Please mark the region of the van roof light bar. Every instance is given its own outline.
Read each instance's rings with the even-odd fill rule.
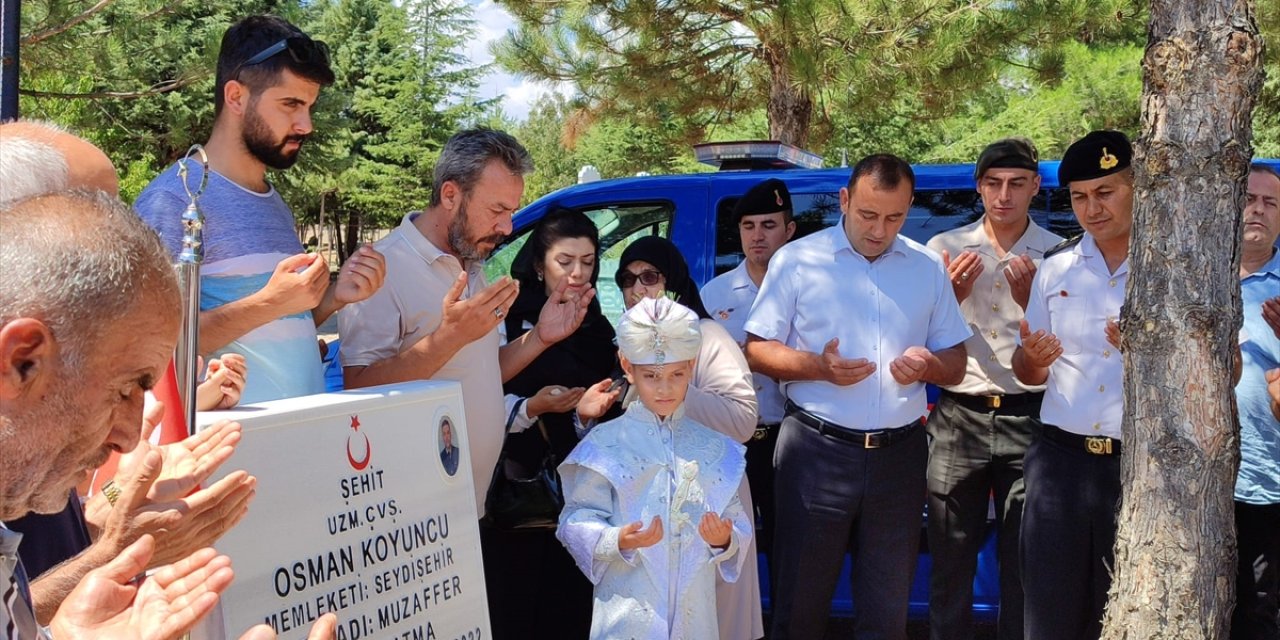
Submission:
[[[738,141],[736,142],[713,142],[694,145],[694,153],[698,162],[716,167],[721,171],[734,171],[774,169],[815,169],[823,167],[823,158],[817,155],[789,144],[776,141]]]

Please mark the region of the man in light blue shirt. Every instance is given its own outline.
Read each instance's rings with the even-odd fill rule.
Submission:
[[[320,393],[326,390],[315,328],[344,305],[367,298],[380,287],[386,270],[381,255],[368,246],[349,257],[332,285],[327,263],[321,255],[305,253],[295,230],[293,214],[266,177],[267,168],[283,170],[292,166],[312,129],[311,112],[322,87],[333,82],[325,43],[313,40],[283,19],[273,16],[250,16],[230,27],[224,36],[219,54],[215,84],[215,123],[209,140],[204,146],[209,158],[208,186],[198,202],[206,218],[203,234],[205,252],[201,278],[199,352],[207,357],[227,352],[243,353],[248,364],[242,404]],[[173,255],[180,253],[183,235],[180,216],[190,201],[175,163],[148,185],[135,202],[136,211],[158,232]],[[189,182],[194,190],[203,177],[200,165],[192,161]]]
[[[1265,165],[1252,165],[1242,221],[1244,227],[1240,270],[1243,323],[1240,346],[1242,359],[1241,378],[1236,387],[1240,424],[1241,461],[1235,492],[1238,556],[1237,605],[1233,614],[1231,638],[1236,640],[1280,637],[1277,620],[1280,591],[1280,422],[1272,411],[1272,400],[1268,391],[1267,372],[1280,367],[1280,254],[1274,245],[1280,234],[1280,175]]]
[[[914,174],[907,163],[891,155],[875,155],[858,162],[839,198],[843,215],[840,224],[787,244],[773,256],[744,330],[749,334],[746,350],[752,369],[781,381],[787,404],[775,452],[777,522],[772,566],[777,570],[771,640],[822,638],[846,550],[853,555],[853,596],[858,610],[855,637],[905,640],[909,591],[917,553],[926,488],[927,445],[921,419],[926,412],[925,383],[956,384],[963,379],[966,363],[965,341],[970,335],[939,255],[898,234],[913,200]]]

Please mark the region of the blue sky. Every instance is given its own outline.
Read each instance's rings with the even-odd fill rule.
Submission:
[[[553,85],[516,77],[496,69],[486,76],[479,88],[479,98],[502,97],[501,105],[508,116],[520,120],[526,119],[532,104],[538,97],[555,89]],[[489,45],[515,26],[511,15],[491,0],[465,0],[472,7],[476,26],[476,37],[467,48],[467,55],[474,64],[483,64],[491,62],[493,58],[489,51]]]

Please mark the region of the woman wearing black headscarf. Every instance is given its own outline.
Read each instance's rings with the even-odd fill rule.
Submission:
[[[741,349],[724,328],[712,320],[703,303],[696,283],[691,279],[686,261],[674,244],[662,237],[646,236],[635,241],[623,251],[614,280],[623,294],[624,303],[629,309],[645,297],[671,296],[677,302],[691,309],[699,316],[702,342],[695,364],[694,376],[685,398],[685,415],[742,443],[754,435],[757,421],[757,404],[750,371]],[[721,640],[750,640],[763,637],[763,629],[755,542],[753,538],[748,550],[748,560],[738,580],[730,584],[717,580],[717,612]],[[739,489],[739,497],[747,513],[753,513],[747,481],[745,476]],[[634,394],[629,393],[622,404],[632,401]],[[588,397],[580,407],[594,403]]]
[[[482,540],[494,638],[588,638],[592,611],[592,586],[554,535],[554,528],[514,529],[508,530],[484,527]],[[508,436],[504,445],[504,472],[514,478],[528,478],[541,467],[548,448],[559,464],[578,442],[571,411],[584,389],[608,379],[617,365],[613,328],[603,314],[597,297],[591,300],[581,326],[569,337],[549,347],[503,386],[506,394],[527,398],[526,412],[541,424]],[[599,269],[598,229],[585,214],[561,208],[549,212],[536,226],[513,262],[511,276],[520,283],[520,291],[505,320],[507,338],[514,340],[534,327],[547,298],[563,288],[563,297],[583,296],[595,286]],[[549,412],[541,404],[554,404]]]

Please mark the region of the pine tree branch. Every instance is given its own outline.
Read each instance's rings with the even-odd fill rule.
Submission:
[[[196,78],[180,78],[180,79],[162,82],[145,90],[128,92],[104,91],[77,93],[52,92],[27,89],[20,89],[18,93],[31,97],[65,99],[119,99],[123,100],[136,99],[170,92],[184,87],[192,83]]]
[[[115,0],[99,0],[96,4],[78,15],[73,17],[61,24],[39,32],[25,36],[20,41],[22,45],[29,45],[38,43],[46,39],[60,34],[87,20],[110,4]]]
[[[185,0],[173,0],[173,1],[161,7],[143,18],[143,21],[149,21],[162,15],[171,13],[179,6],[185,2]]]
[[[745,26],[745,13],[737,7],[727,3],[721,2],[715,4],[715,13],[730,22],[736,22]]]

